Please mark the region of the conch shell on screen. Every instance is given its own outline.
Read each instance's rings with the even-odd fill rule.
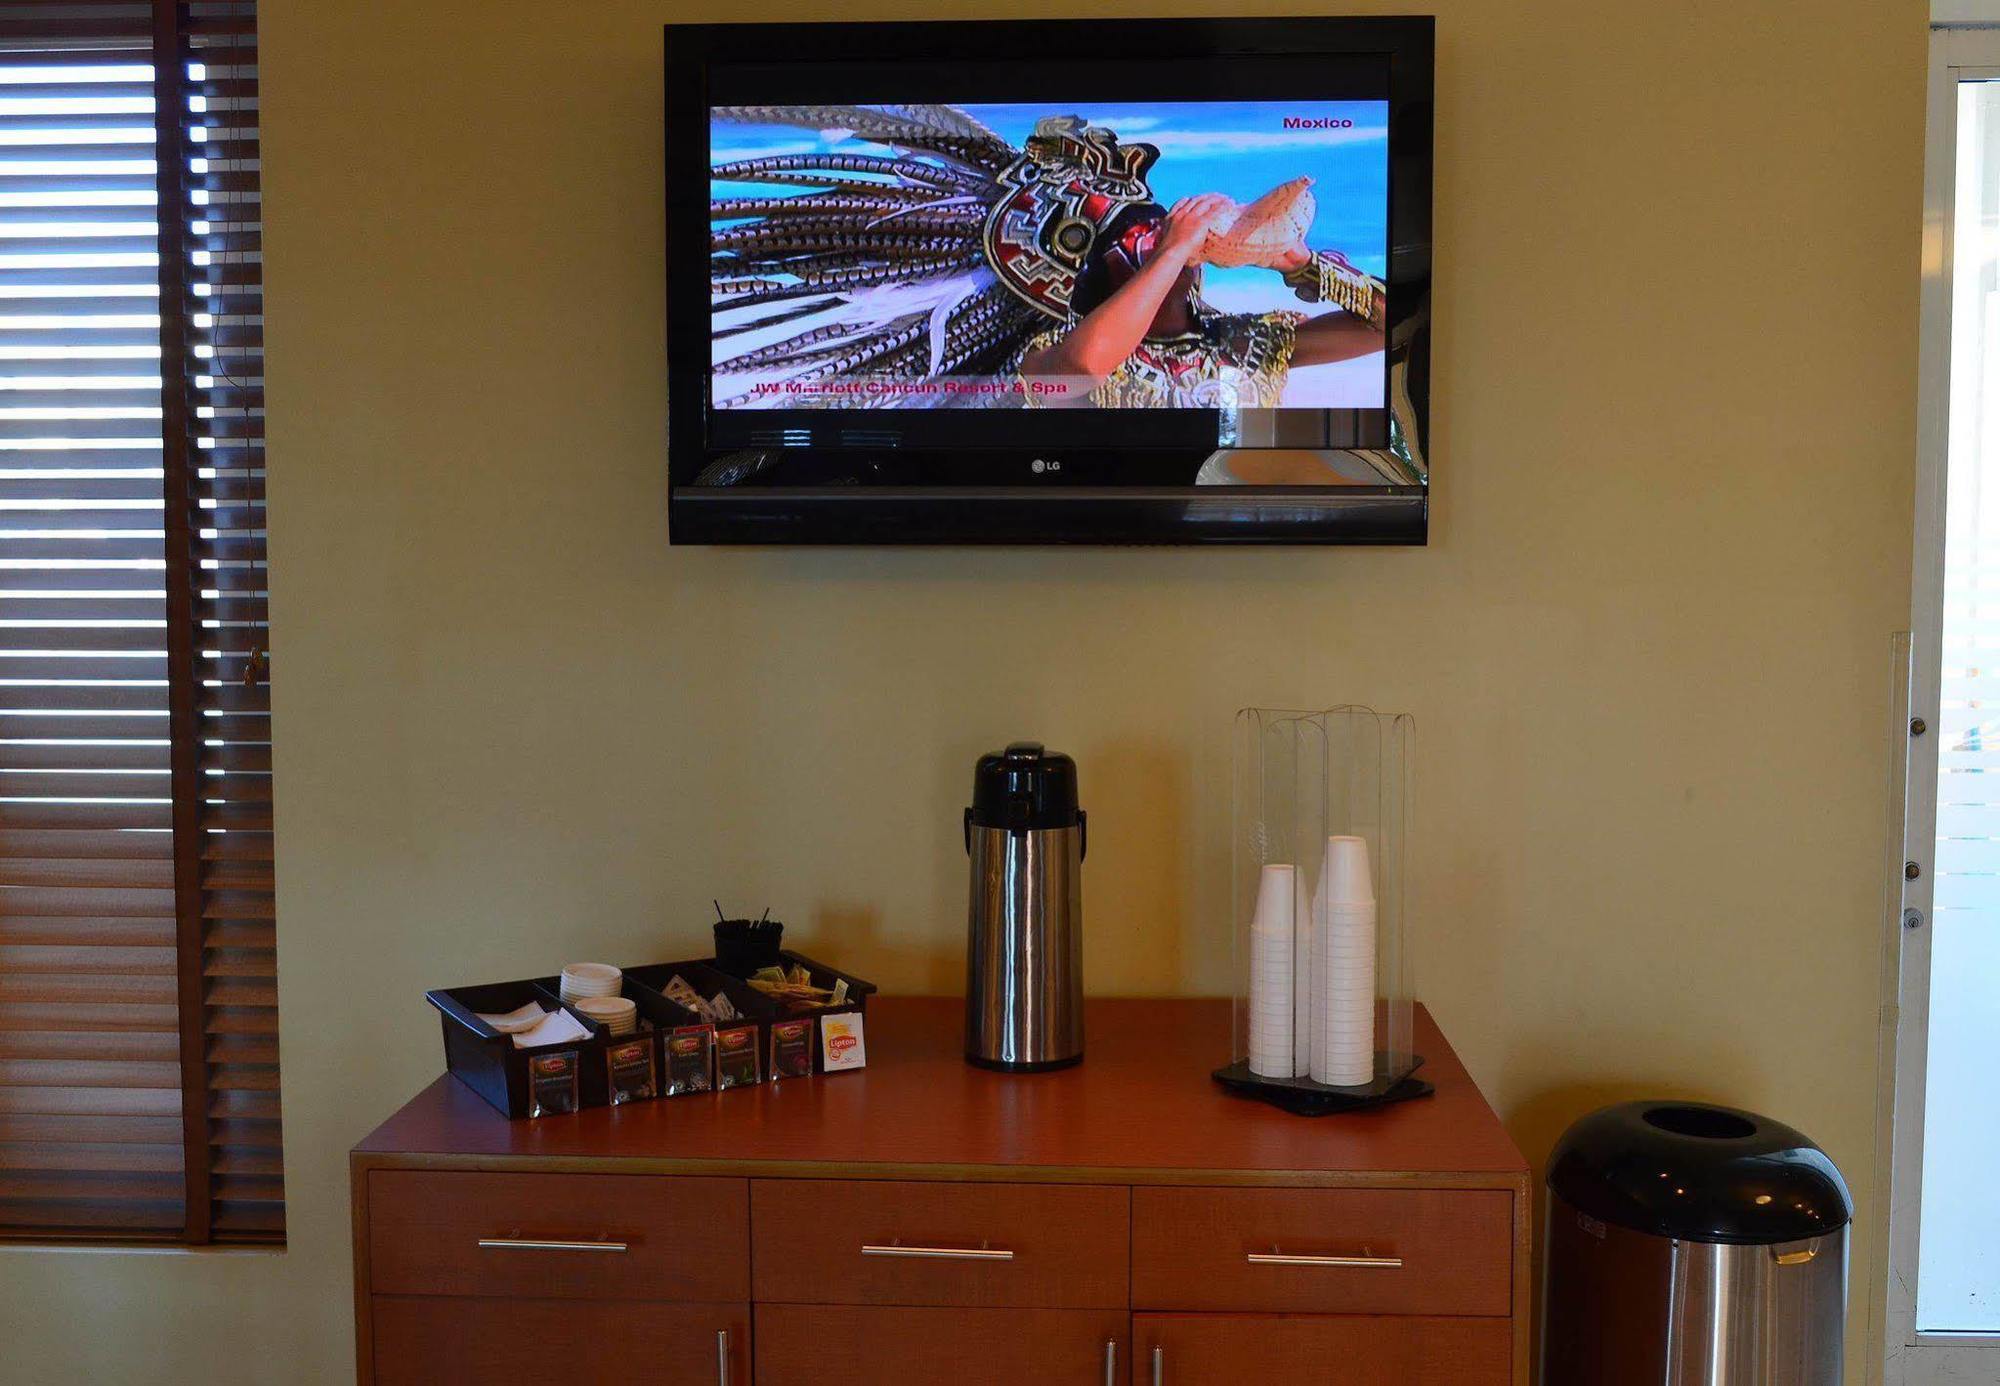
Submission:
[[[1313,180],[1302,176],[1280,185],[1248,205],[1236,204],[1233,214],[1226,214],[1209,234],[1202,258],[1216,266],[1275,266],[1286,251],[1301,244],[1316,214],[1316,201],[1310,190]]]

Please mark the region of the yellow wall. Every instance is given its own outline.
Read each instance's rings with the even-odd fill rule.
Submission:
[[[280,929],[291,1249],[284,1257],[11,1252],[0,1257],[0,1329],[19,1379],[243,1383],[339,1381],[350,1368],[345,1149],[440,1067],[426,987],[698,948],[711,900],[780,913],[801,941],[900,992],[956,986],[965,871],[957,823],[975,753],[1025,734],[1076,754],[1091,814],[1088,980],[1097,993],[1220,991],[1229,943],[1217,889],[1227,830],[1226,734],[1235,707],[1364,701],[1419,720],[1419,988],[1532,1158],[1586,1106],[1634,1092],[1688,1092],[1773,1111],[1824,1140],[1869,1199],[1890,632],[1906,623],[1925,9],[1918,0],[1613,6],[1586,0],[1438,0],[1436,493],[1432,545],[1409,551],[729,551],[669,548],[664,516],[659,30],[664,19],[1073,13],[1055,4],[589,0],[264,0]]]

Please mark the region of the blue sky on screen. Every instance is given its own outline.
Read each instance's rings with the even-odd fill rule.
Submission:
[[[1122,141],[1154,143],[1162,150],[1148,180],[1161,205],[1203,192],[1219,192],[1245,203],[1301,174],[1313,177],[1318,214],[1307,238],[1311,247],[1340,250],[1361,269],[1382,276],[1386,271],[1388,155],[1385,101],[1295,101],[1278,103],[1232,102],[1060,103],[968,105],[960,107],[1017,147],[1023,144],[1040,117],[1073,113],[1114,130]],[[820,137],[796,127],[727,124],[712,128],[712,161],[838,148],[853,152],[880,152],[867,141]],[[1272,292],[1275,276],[1266,270],[1208,269],[1210,297],[1235,297],[1229,290]],[[1309,121],[1352,121],[1348,128],[1284,128],[1287,116]],[[715,195],[742,195],[743,183],[715,186]],[[1302,307],[1287,294],[1288,307]]]

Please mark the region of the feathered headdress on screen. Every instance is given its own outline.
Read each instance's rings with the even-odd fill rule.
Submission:
[[[718,107],[716,122],[791,126],[881,146],[890,154],[824,152],[775,154],[715,164],[713,183],[750,185],[746,196],[711,195],[714,403],[744,402],[762,387],[761,402],[784,403],[787,387],[812,386],[855,373],[915,380],[996,376],[1012,368],[1034,332],[1071,317],[1071,294],[1111,224],[1133,208],[1152,206],[1144,175],[1158,154],[1150,145],[1121,146],[1113,133],[1067,116],[1042,120],[1023,151],[964,112],[946,105]],[[1009,396],[967,392],[950,398],[963,403],[992,402]],[[867,396],[854,403],[896,403],[888,396]]]

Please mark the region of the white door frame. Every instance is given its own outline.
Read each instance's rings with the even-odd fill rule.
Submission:
[[[2000,27],[1952,27],[1933,30],[1929,73],[1919,361],[1918,453],[1913,560],[1910,710],[1936,732],[1910,738],[1903,856],[1920,874],[1903,882],[1901,907],[1889,921],[1898,960],[1891,995],[1896,1011],[1887,1297],[1883,1341],[1885,1386],[1939,1386],[1943,1383],[2000,1379],[2000,1335],[1918,1333],[1916,1311],[1931,954],[1931,918],[1939,746],[1943,735],[1939,711],[1952,310],[1953,223],[1957,145],[1957,86],[1963,79],[2000,78]]]

